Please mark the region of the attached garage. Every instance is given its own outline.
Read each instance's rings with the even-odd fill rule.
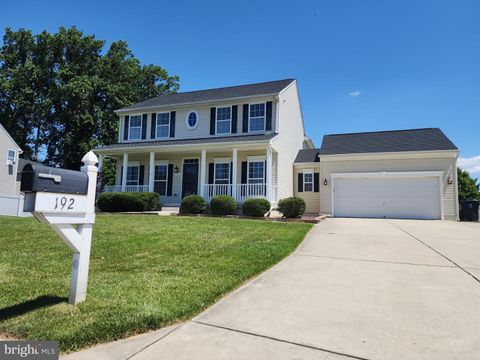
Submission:
[[[315,194],[306,194],[295,189],[295,196],[303,197],[307,204],[307,209],[319,209],[320,214],[341,217],[350,217],[458,220],[458,207],[457,168],[458,149],[439,128],[420,129],[326,135],[320,149],[301,149],[294,163],[294,179],[313,169],[319,172],[320,189],[318,198]]]
[[[404,219],[442,219],[441,182],[442,173],[416,172],[408,173],[385,172],[381,173],[356,173],[332,174],[332,216],[341,217],[399,218]]]

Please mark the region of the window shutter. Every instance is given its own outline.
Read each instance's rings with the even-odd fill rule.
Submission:
[[[175,129],[176,117],[176,113],[175,111],[171,111],[170,116],[170,138],[174,138],[175,136]]]
[[[208,182],[209,184],[213,184],[214,182],[214,163],[209,163],[209,169],[208,178]]]
[[[238,111],[238,107],[237,105],[233,105],[232,108],[232,129],[231,133],[237,133],[237,123]]]
[[[303,173],[298,173],[298,192],[303,192]]]
[[[148,114],[143,114],[142,119],[142,134],[141,138],[144,139],[146,139],[146,135],[147,125]]]
[[[314,192],[319,192],[319,173],[314,173]]]
[[[272,102],[270,101],[266,103],[266,131],[271,131],[272,129]]]
[[[173,164],[169,164],[168,166],[167,183],[167,196],[172,196],[173,175]]]
[[[210,135],[215,135],[216,115],[216,108],[214,107],[213,106],[210,110]]]
[[[245,161],[243,162],[242,163],[241,178],[241,182],[242,184],[246,184],[247,182],[248,168],[247,170],[248,163],[249,162]]]
[[[120,185],[122,185],[123,181],[123,165],[121,166],[120,179]]]
[[[129,115],[126,115],[124,119],[124,131],[123,138],[124,140],[128,140],[129,124]]]
[[[249,106],[248,104],[244,104],[243,107],[243,115],[242,113],[243,119],[243,128],[242,126],[243,133],[249,132],[248,131],[248,123],[249,113],[248,115],[249,110]]]
[[[232,182],[233,176],[233,162],[231,162],[230,165],[230,174],[229,181],[230,179],[230,184],[233,184],[233,180]]]
[[[264,164],[264,182],[266,185],[267,181],[267,161],[265,161]]]
[[[145,167],[144,165],[140,165],[139,174],[139,185],[144,185],[144,175]]]
[[[156,113],[152,113],[151,116],[151,139],[155,139],[156,135]]]

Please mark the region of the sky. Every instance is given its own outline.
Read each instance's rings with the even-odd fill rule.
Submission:
[[[180,77],[180,92],[289,78],[297,78],[306,132],[319,148],[324,134],[431,127],[440,127],[460,149],[460,165],[480,177],[480,20],[480,0],[398,0],[234,1],[148,1],[144,0],[107,2],[84,0],[75,2],[63,1],[7,1],[1,5],[0,27],[27,28],[37,33],[43,30],[54,32],[61,26],[75,26],[86,33],[107,41],[125,40],[143,64],[157,64]]]

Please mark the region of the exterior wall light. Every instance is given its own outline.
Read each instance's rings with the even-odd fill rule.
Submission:
[[[453,180],[452,177],[449,177],[447,181],[447,182],[449,185],[453,184]]]
[[[325,178],[323,182],[324,186],[327,186],[328,184],[328,182],[326,178]]]
[[[174,169],[174,173],[178,173],[179,171],[179,170],[178,166],[175,166]]]

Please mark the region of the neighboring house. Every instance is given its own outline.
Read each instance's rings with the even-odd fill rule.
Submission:
[[[297,82],[293,79],[173,94],[160,96],[116,111],[120,119],[118,144],[95,149],[100,158],[107,156],[117,160],[116,186],[105,186],[104,191],[158,191],[163,205],[179,205],[183,197],[190,194],[199,194],[209,201],[214,195],[225,194],[232,195],[240,205],[248,198],[266,197],[273,203],[282,198],[293,196],[293,163],[298,151],[305,147],[313,147],[312,142],[305,135],[297,86]]]
[[[458,149],[439,129],[424,129],[333,135],[325,136],[321,148],[317,150],[305,133],[296,80],[289,79],[278,81],[164,95],[119,110],[119,143],[95,149],[100,158],[100,167],[104,157],[117,159],[116,185],[104,187],[104,191],[158,191],[163,205],[179,205],[182,198],[190,194],[199,194],[209,201],[214,195],[225,194],[232,195],[240,206],[248,198],[266,198],[275,206],[280,199],[296,195],[306,199],[307,212],[338,216],[419,218],[428,219],[458,219],[456,164]]]
[[[456,163],[459,149],[437,128],[420,129],[328,135],[324,137],[321,148],[317,149],[300,150],[294,163],[295,173],[295,195],[304,198],[307,204],[307,211],[341,217],[372,217],[458,220],[458,200]],[[311,178],[319,178],[319,195],[312,191]]]
[[[17,181],[17,174],[19,155],[23,152],[20,148],[2,125],[0,123],[0,215],[9,215],[16,216],[22,213],[22,209],[21,204],[23,204],[19,191],[19,184]]]

